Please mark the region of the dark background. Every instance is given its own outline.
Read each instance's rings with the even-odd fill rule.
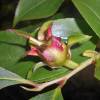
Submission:
[[[5,28],[10,28],[12,26],[13,18],[16,6],[19,0],[0,0],[0,30],[7,29]]]

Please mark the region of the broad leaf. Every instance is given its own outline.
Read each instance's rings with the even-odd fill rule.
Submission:
[[[52,15],[57,11],[61,4],[62,4],[63,0],[40,0],[42,1],[38,0],[30,0],[28,3],[27,0],[20,0],[16,10],[14,22],[14,26],[15,25],[20,21],[24,20],[37,19],[44,18],[48,17]]]
[[[29,79],[34,81],[35,82],[44,82],[53,80],[65,75],[66,74],[70,72],[72,70],[70,70],[66,68],[61,67],[61,68],[53,70],[49,70],[45,68],[40,68],[33,73],[31,73],[31,77],[30,75]],[[31,71],[31,70],[30,69],[30,71]]]
[[[19,36],[18,36],[14,33],[6,32],[2,31],[1,33],[0,31],[0,66],[4,67],[9,70],[20,75],[25,78],[28,70],[30,69],[31,66],[32,68],[33,62],[28,59],[25,59],[23,58],[25,54],[26,46],[26,40],[23,38]]]
[[[12,85],[24,83],[27,81],[21,77],[20,76],[5,69],[1,67],[0,68],[0,89],[1,89],[10,85]]]
[[[61,93],[61,89],[59,87],[55,89],[47,92],[45,93],[40,94],[30,99],[31,100],[63,100],[62,94]]]
[[[100,7],[99,3],[100,5],[100,0],[72,0],[72,1],[78,9],[79,11],[90,26],[98,36],[99,38],[100,36],[100,9],[99,11]]]

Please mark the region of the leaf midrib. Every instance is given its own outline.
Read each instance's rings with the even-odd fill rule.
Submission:
[[[60,72],[54,75],[52,75],[48,77],[48,76],[44,78],[44,77],[37,80],[32,80],[37,82],[39,81],[42,81],[43,79],[43,81],[48,79],[52,79],[52,78],[57,76],[62,75],[65,73],[67,73],[67,71],[63,71],[65,72]],[[46,76],[46,75],[45,74],[45,76]]]
[[[25,10],[27,11],[23,14],[20,15],[23,15],[18,18],[21,18],[26,15],[28,14],[26,13],[29,13],[32,9],[36,8],[40,5],[46,1],[47,0],[42,0],[44,1],[40,1],[39,3],[32,7],[28,10]]]

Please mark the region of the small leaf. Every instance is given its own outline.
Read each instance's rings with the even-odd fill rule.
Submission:
[[[38,95],[30,99],[31,100],[63,100],[63,97],[61,93],[61,87],[60,89],[59,87],[55,89],[44,93]]]
[[[77,43],[83,43],[87,41],[92,37],[87,35],[82,35],[80,34],[78,35],[72,35],[68,37],[68,45],[72,46],[73,45]]]
[[[99,38],[100,36],[100,13],[99,8],[100,10],[100,6],[99,3],[100,5],[100,0],[72,0],[72,1],[75,5],[84,18],[87,22],[97,35]]]
[[[33,19],[37,19],[44,18],[48,17],[52,15],[57,11],[61,4],[62,4],[63,0],[40,0],[42,1],[38,0],[29,0],[31,1],[24,0],[20,0],[15,13],[14,24],[14,26],[20,21]]]

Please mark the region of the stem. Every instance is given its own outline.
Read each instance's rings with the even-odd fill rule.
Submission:
[[[64,80],[65,83],[69,78],[70,78],[80,71],[87,67],[89,66],[87,65],[93,64],[91,63],[95,60],[93,58],[89,59],[86,61],[80,64],[81,65],[68,74],[58,79],[45,83],[44,83],[41,85],[39,86],[42,87],[44,89],[46,87],[56,83],[60,83],[59,82]]]
[[[34,45],[39,46],[43,45],[43,43],[39,41],[32,37],[29,37],[29,42]]]
[[[36,46],[40,46],[43,45],[43,42],[39,41],[31,36],[32,35],[25,34],[27,33],[19,30],[14,29],[10,29],[7,31],[14,32],[18,35],[23,37],[29,40],[30,43]]]
[[[79,67],[78,67],[68,74],[62,77],[52,81],[40,84],[36,84],[35,86],[37,87],[30,89],[22,86],[22,88],[23,88],[29,91],[40,91],[47,87],[60,82],[63,81],[64,81],[64,83],[70,78],[80,71],[87,67],[94,62],[94,59],[92,58],[89,59],[79,65]],[[32,85],[32,84],[31,83],[31,85]],[[64,84],[63,83],[63,85],[64,85]]]

